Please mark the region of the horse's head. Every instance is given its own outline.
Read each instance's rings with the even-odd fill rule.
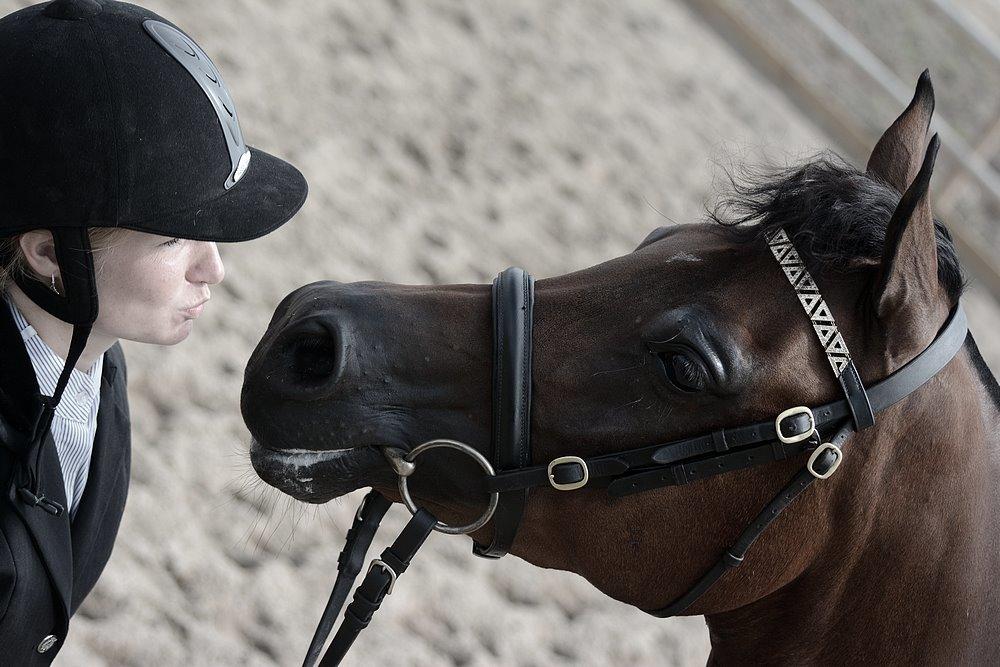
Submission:
[[[863,172],[830,155],[744,183],[706,223],[658,228],[633,252],[590,268],[535,283],[531,446],[536,465],[567,454],[588,458],[770,418],[790,406],[815,405],[838,398],[840,390],[806,315],[764,238],[783,227],[794,242],[829,305],[866,384],[877,381],[930,343],[962,287],[948,233],[931,218],[927,190],[936,144],[924,155],[934,96],[925,73],[910,106],[881,138]],[[285,297],[248,365],[241,408],[254,439],[252,462],[263,479],[296,498],[318,503],[369,485],[397,499],[396,478],[381,448],[409,449],[432,438],[448,438],[470,443],[485,453],[491,440],[491,291],[488,285],[403,286],[391,284],[322,282],[303,287]],[[601,487],[562,492],[546,486],[532,490],[512,552],[538,565],[579,572],[608,594],[643,608],[659,607],[685,590],[804,463],[797,457],[696,482],[613,499]],[[857,447],[836,478],[793,508],[781,527],[761,541],[753,557],[768,567],[747,568],[705,597],[695,611],[737,607],[791,582],[828,543],[833,524],[823,499],[879,454]],[[482,470],[468,458],[444,451],[423,457],[410,483],[416,502],[447,522],[466,522],[480,513],[485,502]],[[472,536],[485,543],[492,532],[489,524]]]

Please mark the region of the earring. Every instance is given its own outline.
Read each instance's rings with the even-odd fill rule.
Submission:
[[[60,294],[59,290],[56,285],[55,279],[55,275],[53,273],[51,276],[51,282],[50,287],[53,292],[57,294]]]

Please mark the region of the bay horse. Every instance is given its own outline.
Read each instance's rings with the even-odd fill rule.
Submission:
[[[872,386],[912,360],[933,342],[961,296],[965,282],[947,228],[932,215],[928,188],[937,138],[926,147],[935,95],[925,71],[910,104],[877,142],[863,172],[831,153],[743,181],[702,223],[660,227],[628,255],[535,284],[530,433],[534,465],[568,455],[590,458],[769,418],[791,406],[819,405],[841,396],[822,347],[768,244],[777,232],[786,231],[833,313],[864,386]],[[712,644],[710,663],[805,664],[1000,664],[1000,389],[970,334],[939,373],[879,416],[874,426],[855,433],[836,473],[811,486],[761,535],[741,566],[731,571],[683,612],[705,615]],[[253,439],[250,459],[263,480],[301,501],[320,503],[367,486],[398,502],[397,477],[384,449],[408,450],[427,440],[446,436],[486,450],[491,438],[491,293],[489,285],[408,286],[374,282],[321,282],[301,287],[284,298],[247,366],[241,408]],[[535,565],[577,572],[606,594],[643,610],[659,609],[689,589],[805,463],[801,455],[696,481],[614,498],[598,485],[565,492],[545,485],[531,490],[510,552]],[[422,462],[410,485],[415,502],[449,524],[480,515],[488,495],[477,463],[457,453],[435,453]],[[489,543],[493,526],[487,524],[470,535],[476,543]]]

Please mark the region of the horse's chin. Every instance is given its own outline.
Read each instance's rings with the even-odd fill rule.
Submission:
[[[273,449],[254,439],[250,449],[251,462],[259,477],[267,483],[297,500],[312,503],[324,503],[363,487],[372,486],[382,481],[387,473],[386,460],[378,447],[364,447],[330,450]]]

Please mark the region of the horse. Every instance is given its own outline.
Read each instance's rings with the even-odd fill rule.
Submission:
[[[862,387],[871,387],[918,357],[938,336],[966,286],[950,235],[931,210],[929,188],[938,138],[927,145],[935,94],[925,70],[909,105],[878,140],[863,171],[832,152],[732,181],[732,190],[701,222],[657,228],[629,254],[534,284],[530,432],[532,465],[567,457],[596,457],[771,418],[792,406],[818,405],[838,398],[842,389],[828,367],[829,360],[769,244],[780,231],[787,235],[836,319]],[[1000,475],[1000,387],[964,329],[953,356],[934,376],[877,416],[873,426],[850,434],[835,471],[803,491],[760,537],[742,561],[682,611],[705,616],[711,636],[710,664],[865,663],[1000,664]],[[444,437],[470,444],[486,456],[491,437],[491,292],[489,284],[407,285],[324,281],[301,287],[284,298],[247,365],[240,407],[253,439],[250,458],[261,479],[302,502],[319,503],[370,486],[394,502],[402,501],[389,449],[408,452],[421,442]],[[612,495],[599,483],[568,491],[553,484],[531,489],[509,552],[537,566],[576,572],[608,596],[647,611],[661,608],[689,590],[806,463],[805,453],[641,493]],[[449,524],[481,515],[490,493],[478,463],[458,452],[440,451],[426,457],[408,481],[414,503]],[[489,523],[469,534],[476,543],[489,543],[495,526]]]

